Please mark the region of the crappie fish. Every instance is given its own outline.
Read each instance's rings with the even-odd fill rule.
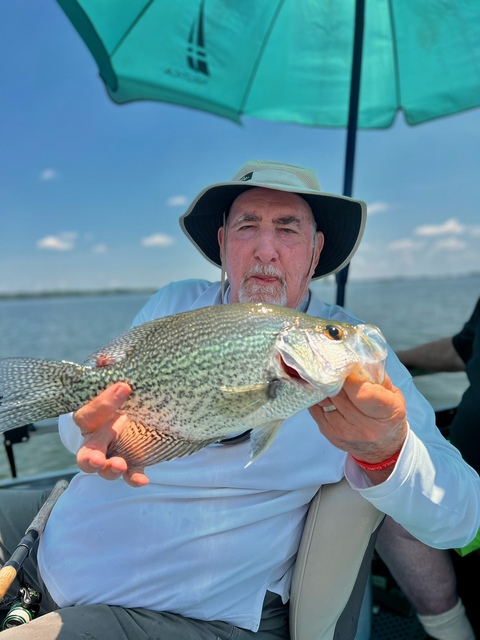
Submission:
[[[377,327],[365,324],[355,325],[310,316],[293,309],[262,303],[236,303],[197,309],[153,320],[127,331],[91,355],[84,364],[25,358],[7,358],[0,361],[0,432],[22,425],[74,411],[86,403],[112,383],[124,380],[134,390],[120,410],[130,418],[130,424],[110,447],[106,455],[124,457],[132,469],[189,455],[208,445],[250,429],[250,459],[254,459],[268,447],[285,419],[340,391],[347,376],[356,370],[372,382],[382,382],[384,375],[384,365],[387,352],[384,338]]]

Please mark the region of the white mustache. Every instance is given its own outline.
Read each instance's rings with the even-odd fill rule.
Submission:
[[[251,268],[244,277],[243,282],[252,277],[260,276],[275,277],[279,280],[282,285],[286,282],[285,281],[283,274],[277,270],[271,265],[257,265]]]
[[[240,302],[267,302],[273,304],[286,305],[286,281],[282,273],[278,272],[272,265],[257,265],[249,270],[242,280],[238,294]],[[278,283],[260,284],[253,282],[248,283],[251,278],[258,276],[277,277]]]

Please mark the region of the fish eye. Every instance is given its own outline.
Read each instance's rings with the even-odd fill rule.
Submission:
[[[324,330],[324,335],[325,335],[329,338],[337,341],[342,340],[344,333],[343,335],[343,331],[340,327],[333,325],[326,325],[325,329]]]

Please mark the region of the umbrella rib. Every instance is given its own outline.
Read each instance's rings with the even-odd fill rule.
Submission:
[[[255,77],[267,43],[278,16],[281,11],[284,4],[285,0],[281,0],[278,4],[275,12],[272,18],[269,28],[266,32],[261,48],[252,69],[240,106],[239,113],[240,115],[244,113],[245,106]]]
[[[132,31],[143,16],[148,10],[155,0],[148,0],[144,7],[142,9],[131,23],[128,28],[113,48],[110,54],[110,56],[112,59],[116,52],[123,43],[130,33]]]

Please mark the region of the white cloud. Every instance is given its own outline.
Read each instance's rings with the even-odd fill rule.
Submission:
[[[465,230],[465,226],[460,223],[456,218],[451,218],[442,224],[438,225],[426,225],[420,226],[415,229],[414,234],[420,236],[434,236],[452,234],[462,234]]]
[[[75,248],[75,241],[77,234],[73,232],[63,232],[56,235],[45,236],[37,242],[37,248],[42,249],[58,251],[69,251]]]
[[[181,195],[177,195],[171,197],[167,199],[167,205],[175,207],[179,206],[183,206],[187,204],[187,200],[186,196]]]
[[[420,242],[410,239],[401,239],[392,242],[388,244],[388,249],[394,251],[417,251],[421,250],[424,246],[424,242]]]
[[[368,211],[368,215],[374,215],[380,213],[384,213],[393,209],[392,205],[382,201],[376,201],[378,202],[373,202],[367,205]]]
[[[158,233],[147,237],[143,238],[141,242],[143,246],[150,247],[166,247],[171,245],[175,243],[175,239],[171,236],[162,233]]]
[[[464,251],[467,247],[467,243],[456,238],[449,238],[447,239],[443,239],[435,243],[434,249],[444,251]]]
[[[106,253],[108,249],[106,244],[103,244],[102,243],[95,245],[93,248],[93,252],[97,254],[101,254]]]
[[[55,169],[51,168],[45,168],[40,172],[39,177],[41,181],[46,181],[44,182],[51,181],[57,179],[59,174],[58,173]]]

